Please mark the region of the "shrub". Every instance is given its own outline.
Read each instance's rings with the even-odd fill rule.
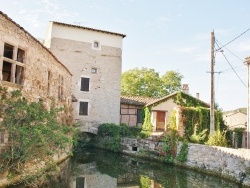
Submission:
[[[0,117],[2,121],[0,125],[0,129],[8,132],[8,146],[0,156],[5,161],[5,165],[3,168],[16,172],[22,172],[25,163],[36,159],[36,161],[49,159],[55,153],[60,149],[64,149],[73,144],[73,135],[75,131],[74,127],[61,124],[57,120],[58,112],[62,113],[62,109],[58,109],[51,107],[49,111],[43,106],[42,102],[32,102],[30,103],[22,97],[20,90],[16,90],[9,93],[6,88],[0,87]],[[0,167],[0,171],[4,169]]]
[[[205,144],[207,145],[214,146],[220,146],[225,147],[227,146],[227,142],[225,133],[224,133],[219,130],[218,130],[216,131],[215,132],[215,133],[211,135],[209,135],[209,139],[208,140]]]

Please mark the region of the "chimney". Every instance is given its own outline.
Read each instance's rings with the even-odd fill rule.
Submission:
[[[199,99],[199,93],[196,93],[196,98]]]
[[[185,94],[189,94],[189,88],[188,84],[182,84],[182,92],[187,93]]]

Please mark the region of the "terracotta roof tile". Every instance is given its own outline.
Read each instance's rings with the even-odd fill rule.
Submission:
[[[156,100],[158,99],[156,98],[147,97],[141,96],[121,96],[121,103],[123,104],[127,104],[138,105],[143,106]]]

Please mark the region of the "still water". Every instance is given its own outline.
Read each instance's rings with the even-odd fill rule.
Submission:
[[[95,149],[88,150],[84,150],[76,154],[74,158],[67,162],[65,168],[60,177],[51,181],[44,187],[49,188],[115,188],[119,187],[120,188],[124,187],[129,188],[211,188],[223,187],[228,188],[235,188],[240,187],[239,185],[216,177],[207,175],[189,170],[180,168],[165,164],[158,163],[146,160],[131,157],[126,155],[116,154],[101,150]]]

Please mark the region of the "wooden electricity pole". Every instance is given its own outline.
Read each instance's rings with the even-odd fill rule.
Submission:
[[[214,108],[215,104],[214,99],[215,98],[214,95],[214,58],[215,60],[214,53],[214,45],[215,41],[214,32],[211,32],[211,95],[210,112],[210,135],[214,134],[215,126],[214,127],[215,122],[214,113]]]

